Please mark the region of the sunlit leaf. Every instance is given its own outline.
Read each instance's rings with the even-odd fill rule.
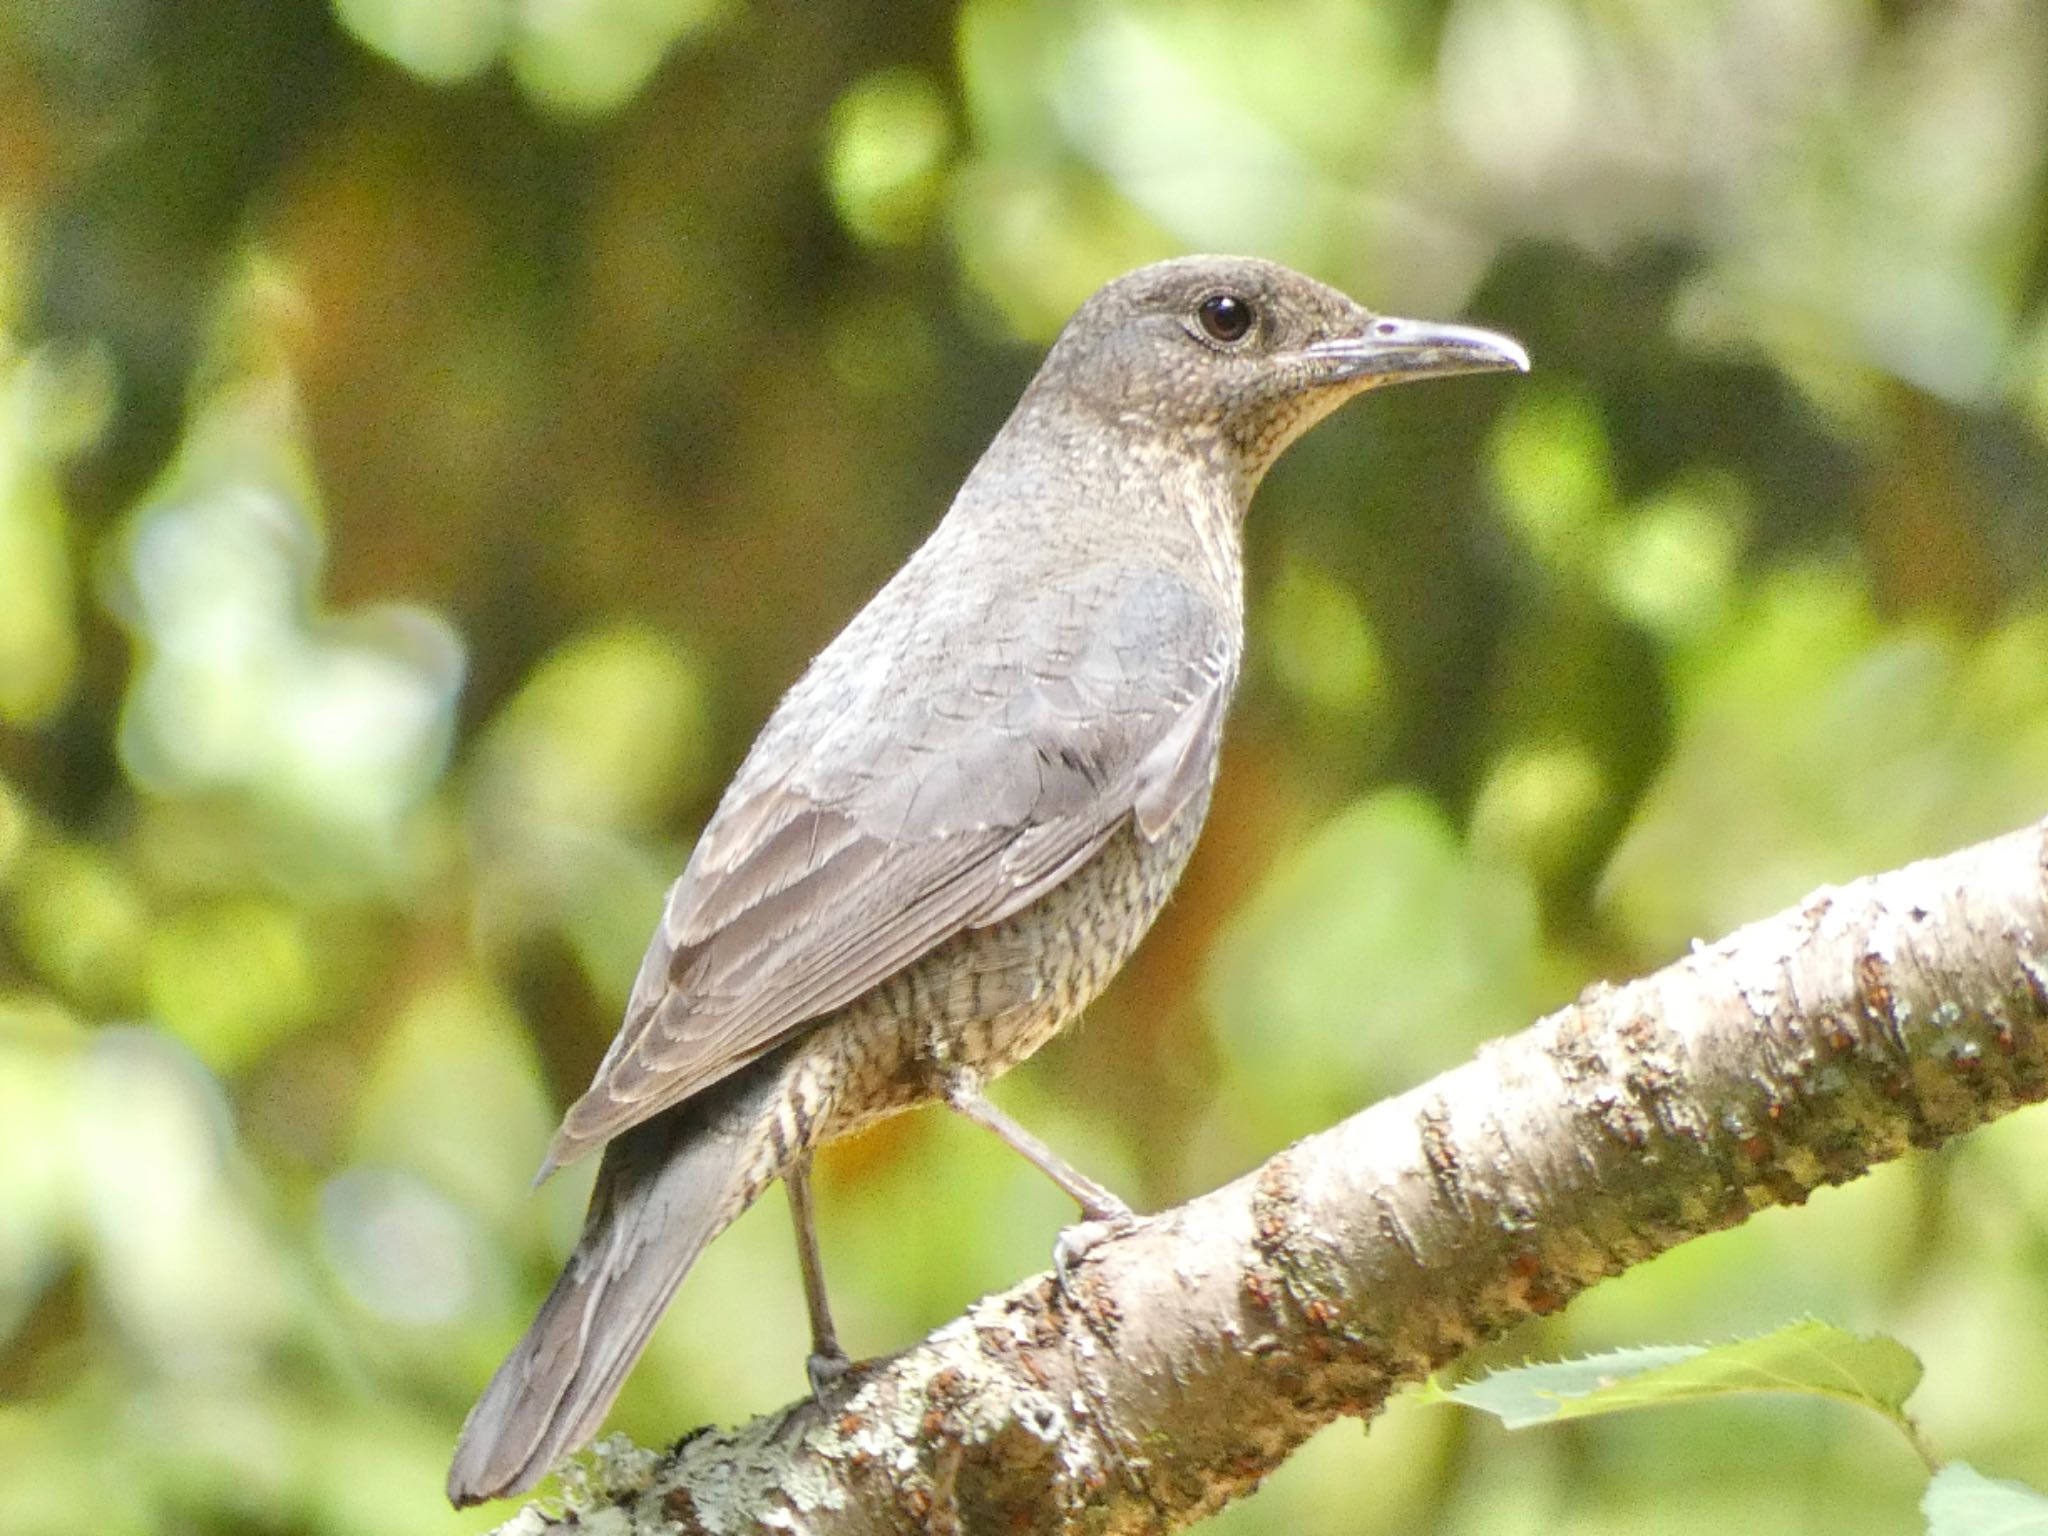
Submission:
[[[1679,637],[1698,634],[1723,614],[1741,545],[1746,508],[1742,489],[1727,476],[1718,476],[1672,487],[1629,512],[1616,531],[1608,549],[1602,585],[1615,608],[1660,636]]]
[[[1930,1536],[2048,1536],[2048,1495],[2017,1481],[1988,1478],[1963,1461],[1945,1464],[1931,1479],[1921,1504]]]
[[[1919,1383],[1923,1367],[1910,1351],[1888,1336],[1858,1336],[1809,1319],[1754,1338],[1712,1346],[1659,1346],[1619,1350],[1580,1359],[1507,1369],[1449,1388],[1432,1386],[1429,1400],[1458,1403],[1494,1414],[1509,1428],[1630,1411],[1705,1398],[1739,1394],[1788,1393],[1818,1396],[1861,1405],[1894,1420],[1903,1418],[1905,1400]]]
[[[149,907],[130,869],[91,844],[33,843],[17,858],[13,899],[7,912],[16,941],[37,972],[61,993],[96,1011],[132,1006],[139,988],[138,958],[146,941]]]
[[[403,859],[392,844],[442,772],[467,657],[449,623],[423,607],[384,603],[330,616],[319,606],[326,548],[297,391],[284,344],[297,291],[271,265],[253,260],[228,289],[214,324],[201,389],[176,456],[141,499],[119,541],[107,596],[134,641],[135,663],[122,707],[119,742],[122,764],[138,785],[163,796],[236,796],[277,825],[277,841],[318,843],[319,855],[304,861],[328,885],[344,887],[381,882]]]
[[[1538,566],[1560,574],[1582,574],[1594,569],[1604,553],[1617,498],[1607,428],[1596,401],[1584,393],[1552,385],[1519,393],[1496,430],[1490,452],[1495,491],[1510,521]]]
[[[952,136],[942,96],[926,75],[899,69],[872,74],[851,88],[834,107],[825,167],[827,184],[842,220],[857,237],[880,245],[911,241],[923,230],[940,189],[941,174]]]
[[[490,65],[507,31],[508,5],[500,0],[332,0],[337,19],[355,37],[410,72],[436,84],[447,85],[469,79]]]
[[[1540,878],[1563,869],[1579,852],[1607,793],[1599,763],[1586,751],[1571,744],[1529,745],[1506,751],[1491,767],[1473,802],[1470,837],[1475,850],[1507,856]]]
[[[18,727],[41,724],[68,699],[79,649],[75,620],[75,587],[67,512],[59,488],[60,459],[76,440],[96,432],[111,392],[102,361],[63,366],[51,355],[12,358],[0,332],[0,722]],[[90,415],[86,422],[66,421],[66,416]]]
[[[592,831],[645,829],[701,783],[710,725],[699,666],[674,637],[636,623],[617,623],[574,637],[546,657],[490,725],[485,739],[479,796],[488,817],[510,824],[493,830],[493,839],[519,835],[523,823],[539,834],[563,824]]]
[[[285,904],[249,899],[196,908],[157,921],[149,932],[143,964],[148,1003],[156,1017],[216,1070],[229,1073],[243,1066],[285,1034],[311,1020],[317,1002],[314,942],[297,910]]]
[[[1367,713],[1386,691],[1385,661],[1368,618],[1355,594],[1324,570],[1304,562],[1290,562],[1268,596],[1268,621],[1262,636],[1282,684],[1316,708],[1344,714]]]
[[[529,1038],[504,998],[476,976],[457,974],[429,979],[406,1004],[368,1071],[361,1093],[353,1152],[358,1161],[410,1169],[497,1220],[510,1221],[529,1209],[530,1178],[553,1121]]]
[[[513,7],[515,30],[507,48],[514,74],[526,91],[543,105],[568,114],[593,116],[619,109],[639,91],[673,48],[723,15],[730,0],[554,0],[551,4]]]
[[[123,1330],[162,1370],[212,1371],[288,1331],[296,1304],[293,1262],[253,1197],[259,1193],[239,1177],[233,1124],[219,1085],[186,1050],[159,1033],[130,1029],[101,1032],[78,1061],[73,1098],[81,1238],[96,1289],[107,1298]]]

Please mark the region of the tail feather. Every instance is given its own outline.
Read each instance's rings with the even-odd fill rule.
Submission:
[[[703,1248],[749,1204],[771,1176],[752,1172],[759,1159],[753,1109],[772,1082],[736,1083],[719,1106],[689,1104],[626,1132],[607,1145],[580,1241],[528,1331],[500,1367],[464,1423],[449,1474],[447,1494],[457,1508],[523,1491],[543,1477],[557,1459],[593,1436],[676,1288]]]

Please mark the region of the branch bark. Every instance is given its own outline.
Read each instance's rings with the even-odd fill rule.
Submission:
[[[1044,1274],[986,1298],[909,1350],[856,1372],[820,1406],[807,1399],[732,1431],[703,1431],[664,1456],[613,1458],[582,1505],[609,1504],[621,1529],[683,1532],[1172,1531],[1241,1496],[1335,1415],[1372,1416],[1392,1393],[1527,1317],[1552,1311],[1589,1285],[1664,1251],[2048,1096],[2048,821],[1957,853],[1830,889],[1624,987],[1601,986],[1460,1067],[1285,1150],[1249,1175],[1089,1249],[1065,1294]],[[524,1536],[553,1524],[531,1508],[503,1529]]]

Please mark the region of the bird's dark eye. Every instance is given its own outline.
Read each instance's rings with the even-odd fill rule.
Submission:
[[[1240,341],[1250,332],[1255,318],[1252,306],[1242,298],[1227,293],[1213,295],[1202,300],[1197,307],[1197,318],[1204,332],[1214,341],[1228,345]]]

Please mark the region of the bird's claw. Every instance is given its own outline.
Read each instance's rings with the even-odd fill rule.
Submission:
[[[1133,1210],[1119,1201],[1113,1205],[1085,1212],[1082,1221],[1061,1231],[1054,1244],[1053,1261],[1056,1280],[1063,1299],[1068,1306],[1079,1311],[1078,1300],[1073,1288],[1072,1270],[1098,1244],[1131,1231],[1140,1219]]]
[[[821,1405],[830,1388],[843,1378],[852,1368],[852,1362],[843,1351],[812,1352],[806,1359],[805,1368],[813,1399]]]

